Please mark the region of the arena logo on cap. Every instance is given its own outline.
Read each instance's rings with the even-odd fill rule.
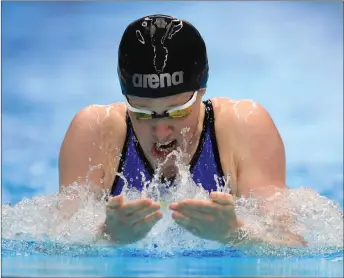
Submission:
[[[184,72],[182,71],[178,71],[171,74],[170,73],[154,74],[137,74],[137,73],[132,76],[132,83],[134,87],[144,88],[148,88],[148,87],[153,89],[160,88],[170,87],[173,85],[177,86],[178,85],[183,83],[183,78]]]

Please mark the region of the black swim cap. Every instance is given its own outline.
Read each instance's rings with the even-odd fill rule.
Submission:
[[[123,95],[130,95],[142,97],[156,98],[174,95],[188,91],[193,91],[206,87],[208,76],[208,63],[205,43],[197,29],[187,21],[178,19],[167,15],[150,15],[137,20],[131,23],[124,32],[119,46],[118,57],[118,73]]]

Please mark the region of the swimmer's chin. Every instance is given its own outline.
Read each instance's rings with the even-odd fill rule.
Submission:
[[[168,161],[163,164],[157,164],[157,166],[155,172],[160,174],[161,178],[166,179],[174,178],[177,174],[178,172],[178,168],[175,164],[175,161]]]

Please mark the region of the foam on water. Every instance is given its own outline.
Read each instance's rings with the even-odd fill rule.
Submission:
[[[310,189],[305,188],[280,190],[270,187],[275,193],[268,198],[261,198],[259,193],[253,192],[250,198],[236,198],[236,213],[250,227],[248,236],[262,236],[277,237],[286,236],[285,230],[300,235],[308,242],[308,248],[292,249],[298,254],[338,252],[343,252],[343,214],[338,205]],[[71,244],[109,244],[98,237],[98,228],[105,219],[105,211],[106,197],[109,192],[104,191],[101,197],[93,191],[91,186],[75,182],[59,194],[35,197],[31,199],[24,199],[14,206],[2,205],[2,237],[7,239],[46,240]],[[220,248],[220,244],[210,241],[199,239],[178,226],[171,218],[172,213],[168,208],[168,204],[188,198],[197,199],[209,199],[208,193],[200,186],[195,184],[189,172],[188,166],[183,163],[184,152],[178,150],[169,155],[175,155],[178,173],[174,187],[168,188],[160,180],[160,166],[151,182],[146,181],[144,176],[141,177],[145,185],[144,191],[140,192],[130,187],[130,182],[126,181],[123,190],[124,201],[128,201],[144,197],[161,202],[163,217],[153,228],[146,238],[137,243],[131,245],[131,247],[150,249],[158,249],[170,252],[176,248]],[[279,255],[286,255],[291,249],[285,248],[274,248],[270,246],[262,245],[261,246],[243,251],[250,253]],[[220,191],[229,193],[230,188],[230,179],[228,179],[225,188],[217,188]]]

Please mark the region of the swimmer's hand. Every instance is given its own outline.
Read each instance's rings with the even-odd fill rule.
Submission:
[[[174,203],[170,205],[170,209],[173,210],[172,217],[178,224],[196,236],[204,239],[216,241],[227,245],[239,247],[251,247],[254,245],[261,245],[299,247],[307,247],[307,243],[304,238],[280,227],[278,231],[283,239],[270,236],[263,236],[259,237],[250,235],[249,227],[246,227],[244,222],[236,216],[235,209],[235,203],[232,195],[220,192],[212,192],[210,195],[211,200],[184,200],[178,203]]]
[[[159,211],[160,207],[159,203],[156,203],[149,199],[141,199],[132,201],[125,203],[123,201],[123,196],[119,195],[120,196],[110,197],[106,206],[106,219],[102,231],[104,235],[109,237],[111,241],[120,245],[133,243],[144,238],[151,229],[162,217],[162,213]]]
[[[172,203],[169,208],[173,210],[172,217],[176,222],[178,224],[196,236],[204,239],[217,241],[223,243],[228,242],[228,235],[234,232],[240,225],[236,217],[234,200],[232,195],[230,194],[219,192],[212,192],[210,195],[211,200],[184,200],[178,203]]]

